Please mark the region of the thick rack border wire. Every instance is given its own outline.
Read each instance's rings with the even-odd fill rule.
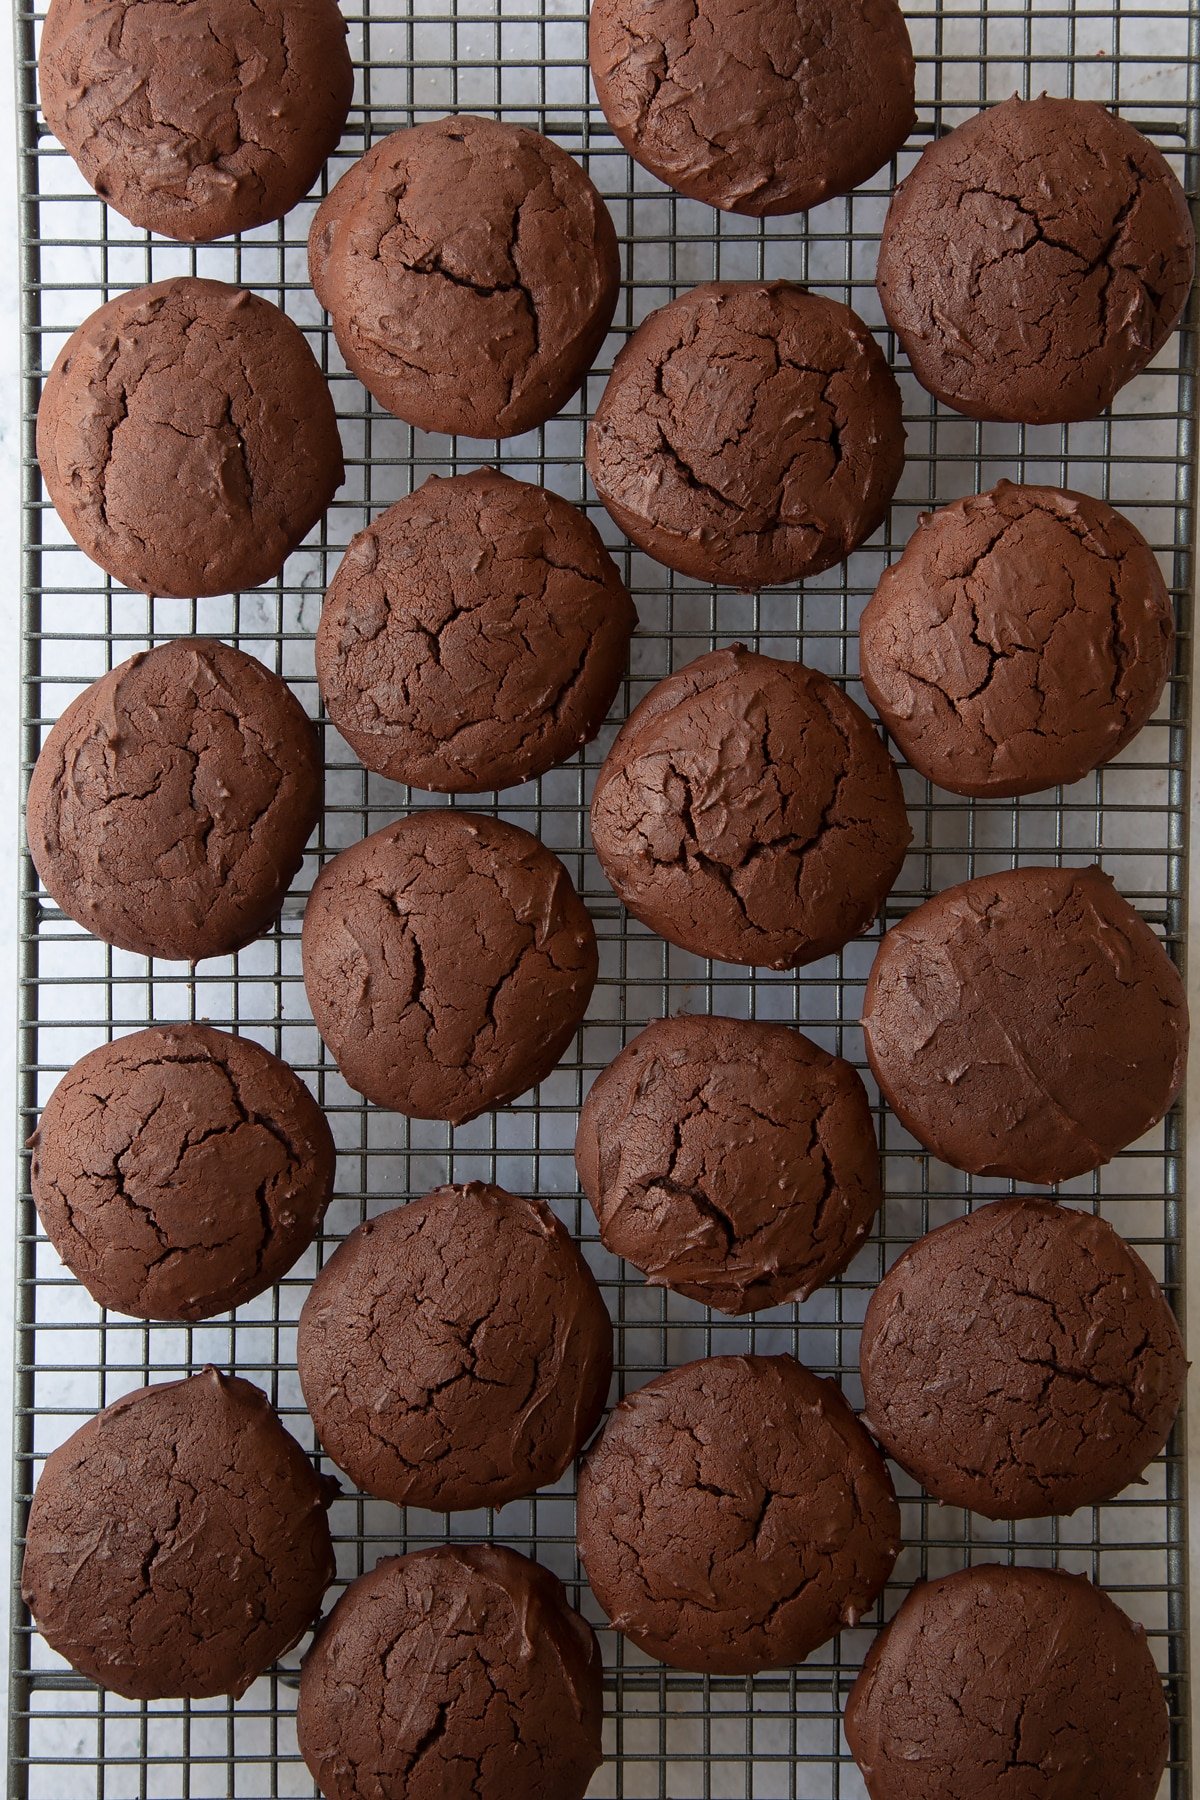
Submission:
[[[316,1266],[360,1217],[449,1179],[484,1177],[548,1199],[584,1244],[615,1319],[618,1394],[687,1357],[721,1349],[789,1350],[841,1380],[858,1404],[857,1332],[871,1287],[906,1242],[1008,1184],[965,1179],[928,1157],[877,1104],[887,1199],[879,1227],[846,1275],[804,1305],[731,1321],[651,1288],[604,1253],[577,1190],[571,1153],[577,1107],[590,1079],[645,1020],[678,1007],[787,1018],[862,1065],[858,1003],[880,930],[798,976],[754,976],[677,953],[625,918],[588,851],[585,800],[617,721],[655,678],[712,645],[739,639],[822,666],[857,694],[856,617],[884,565],[898,555],[920,511],[1008,476],[1070,484],[1115,500],[1161,551],[1180,625],[1176,672],[1160,715],[1116,763],[1070,790],[1005,804],[958,801],[903,772],[916,840],[883,924],[955,879],[1019,862],[1101,860],[1179,958],[1183,958],[1196,387],[1196,315],[1104,420],[1060,430],[978,426],[934,406],[898,359],[870,285],[888,191],[932,135],[1015,91],[1072,93],[1114,104],[1162,147],[1195,199],[1200,171],[1200,22],[1192,6],[907,3],[919,65],[919,125],[904,155],[865,187],[798,220],[741,221],[671,196],[620,152],[587,88],[584,0],[413,0],[406,11],[348,13],[359,78],[347,131],[326,183],[387,130],[451,110],[493,112],[543,128],[583,162],[613,206],[626,277],[614,331],[583,394],[543,430],[501,446],[423,437],[382,414],[347,375],[307,283],[304,244],[313,205],[246,237],[193,251],[134,230],[90,194],[37,115],[35,59],[40,9],[17,9],[24,432],[23,748],[26,778],[46,730],[81,686],[146,643],[201,629],[240,643],[286,675],[315,714],[311,635],[325,583],[351,533],[430,472],[495,462],[585,504],[616,553],[642,615],[630,675],[602,739],[564,769],[505,795],[466,801],[534,828],[564,857],[597,920],[602,974],[586,1025],[561,1067],[534,1095],[459,1130],[407,1121],[363,1105],[339,1078],[311,1026],[300,978],[297,936],[304,895],[321,860],[409,806],[443,803],[366,776],[327,728],[329,803],[323,829],[275,931],[241,955],[187,970],[110,951],[60,917],[23,864],[19,1105],[23,1139],[63,1070],[88,1048],[148,1021],[202,1017],[253,1035],[295,1064],[328,1108],[340,1149],[337,1195],[320,1246],[275,1290],[231,1317],[196,1327],[151,1326],[100,1313],[39,1235],[23,1159],[17,1235],[16,1577],[29,1498],[44,1455],[91,1412],[131,1388],[215,1362],[257,1379],[311,1447],[294,1370],[293,1324]],[[902,379],[909,435],[909,465],[884,531],[845,567],[806,586],[744,597],[674,577],[624,545],[584,487],[581,432],[624,334],[674,291],[713,276],[789,275],[854,304],[878,333]],[[348,480],[323,529],[267,588],[211,602],[150,601],[115,588],[66,539],[43,492],[33,449],[40,381],[68,331],[112,292],[190,270],[244,283],[280,303],[304,327],[330,375],[346,444]],[[1172,1704],[1172,1761],[1163,1794],[1189,1795],[1184,1458],[1179,1434],[1140,1488],[1069,1519],[1009,1528],[933,1505],[901,1477],[905,1550],[879,1609],[800,1668],[745,1681],[666,1672],[602,1628],[607,1674],[606,1760],[593,1795],[861,1800],[864,1790],[839,1734],[842,1706],[872,1632],[918,1576],[995,1558],[1057,1564],[1089,1573],[1146,1625]],[[102,1693],[72,1674],[34,1634],[14,1583],[9,1794],[15,1800],[312,1796],[292,1727],[297,1657],[258,1681],[241,1702],[136,1705]],[[547,1561],[596,1625],[604,1626],[575,1561],[571,1475],[553,1490],[494,1514],[435,1517],[346,1495],[333,1508],[341,1582],[394,1547],[493,1534]],[[1068,1185],[1066,1197],[1097,1208],[1138,1245],[1183,1313],[1183,1139],[1179,1115],[1097,1175]]]

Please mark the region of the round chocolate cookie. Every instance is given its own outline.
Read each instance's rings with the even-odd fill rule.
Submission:
[[[870,1650],[845,1710],[845,1735],[873,1800],[1034,1800],[1155,1800],[1169,1753],[1169,1715],[1160,1679],[1142,1629],[1083,1576],[1042,1568],[981,1565],[915,1587]]]
[[[998,1201],[929,1233],[901,1255],[872,1296],[861,1337],[861,1369],[869,1427],[887,1451],[937,1499],[999,1520],[1066,1514],[1109,1498],[1137,1479],[1166,1443],[1183,1396],[1187,1364],[1180,1333],[1162,1291],[1141,1258],[1101,1218],[1042,1199],[1024,1198]]]
[[[389,508],[350,544],[326,596],[316,642],[317,676],[330,719],[367,767],[393,780],[443,792],[482,792],[521,783],[561,763],[596,735],[617,693],[637,619],[631,600],[598,534],[585,515],[555,494],[488,469],[446,479],[431,476],[415,494]]]
[[[869,719],[830,678],[804,666],[754,654],[737,645],[703,656],[655,686],[629,716],[600,771],[590,812],[594,847],[606,875],[631,914],[683,949],[727,962],[783,969],[814,961],[839,949],[874,920],[900,870],[911,836],[898,774]]]
[[[363,1224],[348,1237],[318,1276],[301,1314],[296,1353],[304,1396],[325,1452],[365,1491],[384,1499],[437,1511],[495,1507],[557,1482],[596,1426],[606,1401],[612,1368],[612,1327],[598,1287],[570,1236],[546,1206],[479,1183],[444,1188]]]
[[[1185,193],[1161,153],[1133,127],[1095,102],[1043,96],[1028,103],[1015,97],[970,119],[930,145],[892,197],[876,267],[878,296],[917,377],[935,397],[970,417],[1041,424],[1095,418],[1167,342],[1192,285],[1195,244]]]
[[[80,1673],[129,1699],[235,1697],[296,1643],[313,1621],[336,1569],[326,1514],[337,1484],[321,1479],[257,1386],[210,1368],[186,1380],[143,1388],[108,1406],[47,1458],[29,1513],[21,1592],[44,1639]]]
[[[881,1203],[878,1149],[866,1091],[855,1069],[783,1023],[682,1015],[653,1022],[640,1032],[593,1084],[580,1116],[575,1155],[581,1184],[597,1216],[604,1245],[642,1270],[649,1280],[731,1314],[751,1312],[807,1296],[845,1268],[866,1236]]]
[[[216,640],[185,637],[137,654],[86,689],[67,707],[41,750],[29,787],[25,830],[40,879],[65,914],[107,942],[136,954],[193,962],[239,950],[271,926],[321,813],[324,774],[316,731],[287,685],[258,661]]]
[[[686,292],[644,320],[622,349],[587,435],[586,465],[598,495],[618,526],[643,550],[685,575],[746,590],[802,580],[842,561],[881,524],[903,468],[905,439],[899,389],[871,332],[849,308],[788,282],[709,282]]]
[[[309,239],[310,277],[349,368],[389,412],[426,431],[497,439],[528,431],[556,414],[579,387],[603,343],[615,310],[621,272],[616,233],[603,200],[581,167],[557,145],[524,126],[461,114],[395,132],[374,145],[340,180],[317,211]]]
[[[674,1666],[703,1672],[741,1674],[794,1665],[862,1615],[880,1593],[899,1551],[899,1512],[883,1459],[855,1418],[835,1382],[819,1378],[788,1356],[723,1356],[696,1361],[670,1371],[630,1395],[616,1408],[581,1466],[577,1506],[579,1548],[593,1592],[614,1625],[644,1651]]]
[[[1140,533],[1106,502],[1055,488],[1016,486],[1005,481],[989,492],[923,516],[900,561],[887,570],[861,618],[860,651],[863,684],[880,717],[910,765],[952,793],[1010,797],[1075,782],[1125,748],[1155,711],[1170,671],[1174,639],[1171,602],[1154,554]]]
[[[908,30],[895,0],[649,0],[594,0],[589,23],[590,62],[600,104],[620,143],[647,169],[686,196],[738,213],[760,216],[808,210],[827,198],[849,192],[881,168],[902,147],[915,121],[915,67]]]
[[[562,1585],[547,1569],[503,1546],[455,1543],[383,1560],[351,1584],[320,1629],[301,1672],[297,1724],[300,1749],[322,1794],[331,1800],[403,1795],[404,1800],[456,1800],[460,1796],[581,1800],[602,1758],[602,1670],[599,1647],[590,1626],[568,1605]]]
[[[342,16],[334,0],[51,0],[40,40],[39,92],[46,121],[97,193],[126,218],[152,232],[189,241],[211,240],[279,219],[304,197],[339,140],[353,94],[353,71]]]
[[[302,942],[305,986],[318,1028],[347,1082],[376,1103],[411,1116],[461,1123],[504,1104],[535,1086],[555,1068],[585,1015],[599,964],[594,929],[563,865],[536,837],[508,823],[467,812],[438,809],[414,813],[340,853],[319,875],[306,910]]]
[[[31,1187],[42,1224],[60,1256],[100,1306],[145,1319],[194,1321],[233,1309],[279,1280],[313,1241],[331,1194],[336,1157],[329,1125],[306,1087],[283,1062],[255,1043],[197,1024],[152,1027],[101,1046],[80,1060],[56,1087],[32,1140]]]
[[[1182,980],[1159,940],[1099,868],[1027,867],[975,879],[946,890],[918,907],[884,936],[865,991],[862,1020],[868,1059],[885,1098],[906,1129],[941,1160],[970,1173],[1048,1185],[1074,1178],[1105,1163],[1162,1119],[1179,1089],[1186,1067],[1188,1012]]]
[[[298,328],[269,301],[221,282],[183,276],[128,292],[100,307],[69,337],[44,384],[37,420],[37,453],[47,490],[69,534],[92,559],[124,585],[154,595],[194,597],[250,588],[273,577],[325,512],[344,477],[342,452],[331,394],[313,354]]]

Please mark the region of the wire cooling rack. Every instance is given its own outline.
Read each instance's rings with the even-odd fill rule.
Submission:
[[[648,1287],[603,1251],[577,1189],[571,1152],[577,1109],[590,1081],[642,1023],[676,1008],[795,1020],[818,1041],[863,1065],[858,1010],[879,931],[799,975],[749,975],[678,952],[624,917],[588,850],[585,801],[617,722],[655,679],[710,647],[737,639],[826,669],[859,696],[855,626],[862,603],[925,509],[1008,477],[1069,484],[1114,500],[1160,551],[1181,626],[1177,670],[1159,715],[1114,765],[1070,789],[1008,803],[958,801],[903,773],[916,838],[884,923],[950,882],[1015,863],[1100,860],[1180,956],[1186,873],[1186,780],[1195,406],[1195,316],[1103,421],[1062,428],[981,427],[936,408],[900,365],[909,435],[907,469],[884,532],[844,567],[806,585],[747,598],[673,576],[622,542],[584,487],[582,431],[625,333],[678,290],[712,276],[791,276],[855,305],[897,358],[870,285],[889,189],[932,135],[1008,94],[1067,93],[1115,104],[1159,145],[1196,196],[1200,146],[1200,19],[1185,0],[1145,6],[907,0],[919,71],[919,126],[896,167],[807,217],[756,224],[672,196],[621,153],[589,93],[584,0],[412,0],[407,10],[350,12],[357,96],[329,184],[373,141],[398,125],[460,109],[502,114],[545,130],[581,160],[613,207],[626,275],[616,324],[584,394],[542,430],[499,446],[416,434],[376,409],[346,372],[308,285],[304,247],[313,201],[276,225],[198,251],[149,237],[103,207],[44,128],[37,109],[35,59],[41,8],[17,7],[24,352],[24,752],[28,773],[45,732],[79,688],[147,643],[198,630],[234,640],[284,674],[315,715],[312,640],[324,587],[349,536],[427,475],[493,462],[586,504],[624,568],[642,619],[628,680],[600,743],[538,783],[470,803],[536,830],[566,861],[597,922],[602,974],[585,1026],[562,1065],[532,1096],[455,1131],[365,1107],[325,1057],[305,1005],[298,948],[304,895],[321,860],[410,807],[442,803],[366,775],[329,727],[326,821],[276,930],[240,955],[187,970],[109,950],[60,916],[23,865],[19,1121],[26,1136],[62,1072],[85,1050],[151,1020],[207,1019],[254,1037],[292,1062],[327,1107],[340,1150],[337,1192],[323,1241],[273,1293],[200,1327],[148,1326],[99,1311],[39,1235],[23,1166],[18,1210],[17,1565],[24,1512],[44,1455],[93,1411],[134,1387],[216,1362],[260,1382],[305,1444],[313,1443],[294,1369],[294,1324],[317,1264],[361,1218],[449,1179],[488,1178],[548,1200],[585,1245],[617,1327],[616,1393],[704,1352],[785,1349],[840,1379],[858,1404],[857,1329],[872,1287],[904,1244],[1008,1184],[962,1178],[926,1155],[878,1108],[887,1200],[879,1227],[846,1276],[805,1303],[733,1322]],[[43,492],[32,448],[39,383],[68,331],[114,292],[185,271],[243,283],[282,305],[308,333],[332,380],[347,454],[348,479],[323,528],[267,588],[214,601],[151,600],[116,589],[69,543]],[[1189,1794],[1183,1462],[1178,1436],[1141,1488],[1065,1520],[1008,1528],[933,1505],[900,1477],[905,1549],[878,1611],[798,1669],[745,1680],[666,1672],[602,1627],[607,1670],[606,1760],[592,1795],[862,1800],[864,1790],[839,1734],[842,1706],[873,1630],[915,1578],[995,1558],[1058,1565],[1092,1575],[1147,1627],[1171,1703],[1174,1743],[1163,1795]],[[42,1800],[312,1796],[293,1730],[297,1656],[257,1682],[241,1702],[135,1704],[101,1693],[66,1669],[34,1633],[17,1598],[13,1617],[11,1796]],[[399,1547],[491,1535],[542,1558],[598,1627],[604,1625],[575,1561],[571,1476],[531,1501],[449,1519],[346,1495],[333,1509],[341,1581]],[[1140,1248],[1182,1312],[1182,1137],[1178,1117],[1066,1194],[1102,1212]]]

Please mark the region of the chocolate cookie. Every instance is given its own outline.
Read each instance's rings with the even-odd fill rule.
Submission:
[[[381,404],[409,424],[433,432],[499,439],[533,429],[559,411],[580,385],[605,339],[615,309],[621,273],[616,234],[603,200],[581,167],[559,147],[527,127],[461,114],[395,132],[375,145],[342,177],[317,212],[308,241],[311,279],[347,364]]]
[[[337,1486],[321,1479],[258,1388],[210,1368],[186,1380],[141,1389],[112,1404],[73,1434],[46,1461],[29,1513],[21,1592],[45,1640],[80,1673],[131,1700],[239,1695],[309,1629],[335,1570],[326,1512]]]
[[[871,332],[849,308],[786,282],[709,282],[684,293],[646,319],[621,350],[587,436],[586,467],[604,507],[635,544],[667,566],[704,581],[750,589],[802,580],[842,561],[881,524],[903,468],[905,439],[899,389]]]
[[[332,0],[51,0],[40,40],[39,89],[45,119],[97,193],[126,218],[152,232],[189,241],[211,240],[279,219],[305,196],[340,138],[353,93],[353,72],[342,15]]]
[[[601,1759],[602,1669],[595,1633],[567,1603],[562,1585],[548,1570],[501,1545],[446,1544],[381,1562],[351,1584],[321,1628],[302,1668],[297,1719],[300,1749],[326,1800],[366,1800],[367,1795],[403,1795],[405,1800],[451,1800],[451,1796],[538,1796],[540,1800],[581,1800]]]
[[[1185,304],[1193,276],[1195,245],[1186,196],[1161,153],[1128,123],[1094,102],[1045,96],[1029,102],[1014,98],[972,118],[929,146],[893,196],[880,247],[876,283],[885,313],[922,384],[939,399],[970,417],[1037,424],[1089,419],[1100,414],[1167,341]]]
[[[655,686],[632,712],[600,769],[590,813],[594,847],[605,873],[631,914],[683,949],[728,962],[785,969],[830,955],[872,923],[899,872],[911,837],[898,775],[868,717],[826,676],[800,665],[750,653],[738,645],[703,656]]]
[[[650,1023],[593,1084],[581,1112],[574,1153],[580,1178],[609,1251],[634,1263],[650,1280],[728,1313],[745,1313],[806,1297],[845,1268],[869,1231],[881,1201],[878,1149],[866,1091],[854,1068],[784,1024],[730,1018],[678,1016]]]
[[[612,1368],[612,1329],[599,1289],[570,1236],[546,1206],[477,1182],[445,1188],[360,1225],[320,1272],[301,1313],[296,1353],[304,1396],[324,1450],[363,1490],[384,1499],[437,1511],[494,1507],[557,1482],[595,1427],[605,1404]]]
[[[482,792],[521,783],[565,760],[596,735],[616,695],[637,621],[632,602],[596,530],[579,510],[549,491],[486,469],[448,479],[431,476],[416,494],[393,505],[352,541],[327,593],[316,641],[317,675],[329,717],[367,767],[394,780],[441,792]]]
[[[1152,550],[1131,523],[1102,501],[1067,491],[1001,482],[994,490],[925,515],[899,561],[886,571],[860,622],[861,677],[871,701],[905,757],[921,774],[954,793],[1011,797],[1077,781],[1126,747],[1154,712],[1171,669],[1174,634],[1170,597]]]
[[[983,1565],[915,1586],[888,1627],[874,1642],[847,1704],[844,1733],[873,1800],[1041,1800],[1154,1800],[1169,1753],[1169,1717],[1162,1686],[1142,1629],[1084,1577],[1050,1569]]]
[[[1182,980],[1158,939],[1097,866],[1084,869],[1029,867],[978,878],[946,890],[917,908],[883,938],[867,985],[862,1020],[868,1059],[885,1098],[906,1129],[939,1158],[967,1172],[1050,1186],[1101,1166],[1163,1118],[1180,1087],[1186,1067],[1188,1013]]]
[[[332,398],[314,356],[299,329],[267,300],[219,281],[182,276],[128,292],[100,307],[68,339],[45,382],[37,418],[37,454],[47,490],[69,534],[92,559],[124,585],[154,595],[194,597],[250,588],[271,578],[324,514],[344,476],[342,453]]]
[[[647,169],[685,195],[737,213],[765,216],[805,210],[830,197],[847,193],[881,168],[902,147],[915,121],[915,67],[907,26],[894,0],[684,0],[594,0],[589,23],[590,62],[600,104],[620,143]]]
[[[1188,1369],[1179,1330],[1163,1294],[1146,1265],[1104,1220],[1042,1199],[1003,1199],[931,1232],[903,1253],[871,1297],[861,1338],[861,1369],[869,1426],[886,1450],[938,1500],[1000,1520],[1062,1515],[1109,1498],[1137,1479],[1166,1443],[1182,1399]]]
[[[344,851],[321,871],[306,910],[302,937],[305,986],[318,1028],[347,1082],[376,1103],[413,1116],[461,1123],[524,1094],[554,1069],[583,1019],[598,970],[593,925],[562,864],[539,840],[513,825],[471,813],[438,809],[412,814]]]
[[[788,1356],[727,1356],[705,1359],[671,1370],[629,1396],[614,1411],[581,1468],[577,1508],[579,1547],[593,1592],[615,1626],[646,1652],[678,1668],[740,1675],[799,1663],[874,1603],[899,1550],[899,1514],[885,1464],[832,1381],[820,1379]]]
[[[60,1256],[100,1305],[137,1318],[194,1321],[233,1309],[283,1277],[316,1236],[332,1189],[336,1157],[329,1125],[307,1088],[284,1063],[250,1040],[194,1024],[152,1027],[104,1045],[77,1062],[54,1091],[32,1139],[31,1184],[41,1222]]]
[[[64,913],[108,943],[138,954],[192,962],[236,951],[270,928],[320,815],[324,774],[316,731],[287,685],[255,659],[216,640],[185,637],[137,654],[85,690],[68,707],[45,741],[30,783],[25,821],[29,847],[41,880]]]

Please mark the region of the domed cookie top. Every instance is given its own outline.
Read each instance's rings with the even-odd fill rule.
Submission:
[[[1163,346],[1178,320],[1191,286],[1195,248],[1186,196],[1161,153],[1133,127],[1095,102],[1042,96],[1030,103],[1014,98],[974,117],[930,145],[892,198],[876,268],[879,297],[919,380],[940,400],[973,418],[1042,423],[1095,418]]]
[[[1107,1499],[1137,1479],[1166,1442],[1183,1395],[1187,1366],[1180,1334],[1164,1295],[1141,1258],[1101,1218],[1038,1199],[1003,1199],[932,1231],[903,1253],[871,1297],[862,1334],[861,1371],[869,1426],[884,1448],[938,1500],[996,1518],[1019,1519],[1061,1514]]]
[[[253,587],[275,575],[330,505],[344,473],[336,416],[328,386],[302,333],[280,310],[258,296],[214,280],[181,277],[130,291],[98,308],[68,339],[45,382],[38,412],[37,453],[46,487],[71,537],[92,559],[127,587],[154,595],[200,597]]]
[[[1064,1181],[1102,1165],[1162,1118],[1180,1088],[1186,1065],[1188,1013],[1182,980],[1158,939],[1100,869],[1025,867],[952,886],[916,909],[885,935],[865,990],[862,1019],[868,1059],[884,1096],[905,1127],[939,1158],[968,1172],[1042,1184]]]
[[[62,1258],[101,1306],[150,1320],[198,1320],[234,1308],[280,1279],[314,1239],[330,1196],[336,1159],[328,1123],[306,1087],[284,1063],[250,1040],[194,1024],[152,1027],[101,1046],[81,1059],[55,1088],[32,1138],[32,1190],[43,1226]]]
[[[258,1387],[210,1368],[186,1380],[140,1389],[104,1409],[48,1457],[31,1504],[21,1590],[42,1635],[79,1673],[130,1699],[236,1696],[296,1643],[315,1618],[335,1567],[326,1513],[337,1484],[321,1481]]]
[[[637,614],[611,559],[586,515],[548,490],[484,469],[445,480],[432,475],[414,495],[393,505],[351,542],[326,596],[316,641],[317,676],[330,718],[366,766],[392,779],[439,791],[476,792],[518,784],[564,761],[598,732],[619,687]]]
[[[526,127],[461,114],[395,132],[374,145],[342,178],[318,209],[308,241],[311,278],[349,368],[388,411],[426,431],[490,438],[511,436],[537,426],[559,411],[580,385],[601,347],[615,310],[621,271],[615,229],[601,197],[581,167],[558,146]]]
[[[604,1245],[659,1283],[728,1313],[747,1313],[806,1296],[846,1267],[870,1228],[881,1201],[878,1150],[867,1095],[855,1070],[785,1024],[720,1017],[678,1016],[650,1023],[593,1084],[581,1112],[575,1152],[580,1181],[597,1216]]]
[[[45,742],[30,782],[26,818],[29,849],[42,881],[64,912],[105,941],[138,954],[193,962],[239,949],[270,928],[322,809],[323,771],[316,730],[285,683],[253,658],[216,640],[185,637],[137,654],[85,690],[68,707]]]
[[[47,122],[98,194],[133,223],[163,235],[190,241],[208,241],[280,218],[305,196],[340,138],[353,92],[353,72],[342,14],[330,0],[51,0],[40,40],[39,93]]]
[[[981,1565],[915,1587],[871,1647],[844,1714],[846,1738],[872,1800],[1031,1800],[1154,1800],[1168,1758],[1170,1716],[1144,1631],[1084,1577],[1048,1569]]]
[[[593,1592],[615,1626],[643,1650],[679,1668],[740,1675],[797,1664],[870,1606],[887,1579],[899,1548],[899,1512],[883,1460],[833,1382],[818,1378],[788,1356],[725,1356],[696,1361],[670,1371],[629,1395],[613,1412],[580,1471],[577,1512],[580,1551]]]
[[[1073,783],[1126,747],[1155,710],[1170,671],[1174,637],[1170,598],[1154,555],[1136,528],[1103,501],[1067,491],[1001,483],[993,490],[923,516],[901,559],[886,571],[859,624],[862,683],[886,727],[909,762],[932,781],[957,794],[1007,796]]]
[[[686,575],[747,590],[805,579],[843,560],[880,525],[903,468],[905,439],[899,389],[870,331],[849,308],[786,282],[709,282],[686,292],[645,319],[621,351],[587,435],[586,463],[598,495],[614,520],[639,548]]]
[[[831,954],[871,923],[899,873],[911,836],[898,775],[868,718],[831,679],[802,665],[757,655],[736,646],[705,655],[657,684],[636,707],[614,742],[596,783],[591,811],[594,848],[608,878],[631,913],[683,949],[729,962],[787,969]]]

